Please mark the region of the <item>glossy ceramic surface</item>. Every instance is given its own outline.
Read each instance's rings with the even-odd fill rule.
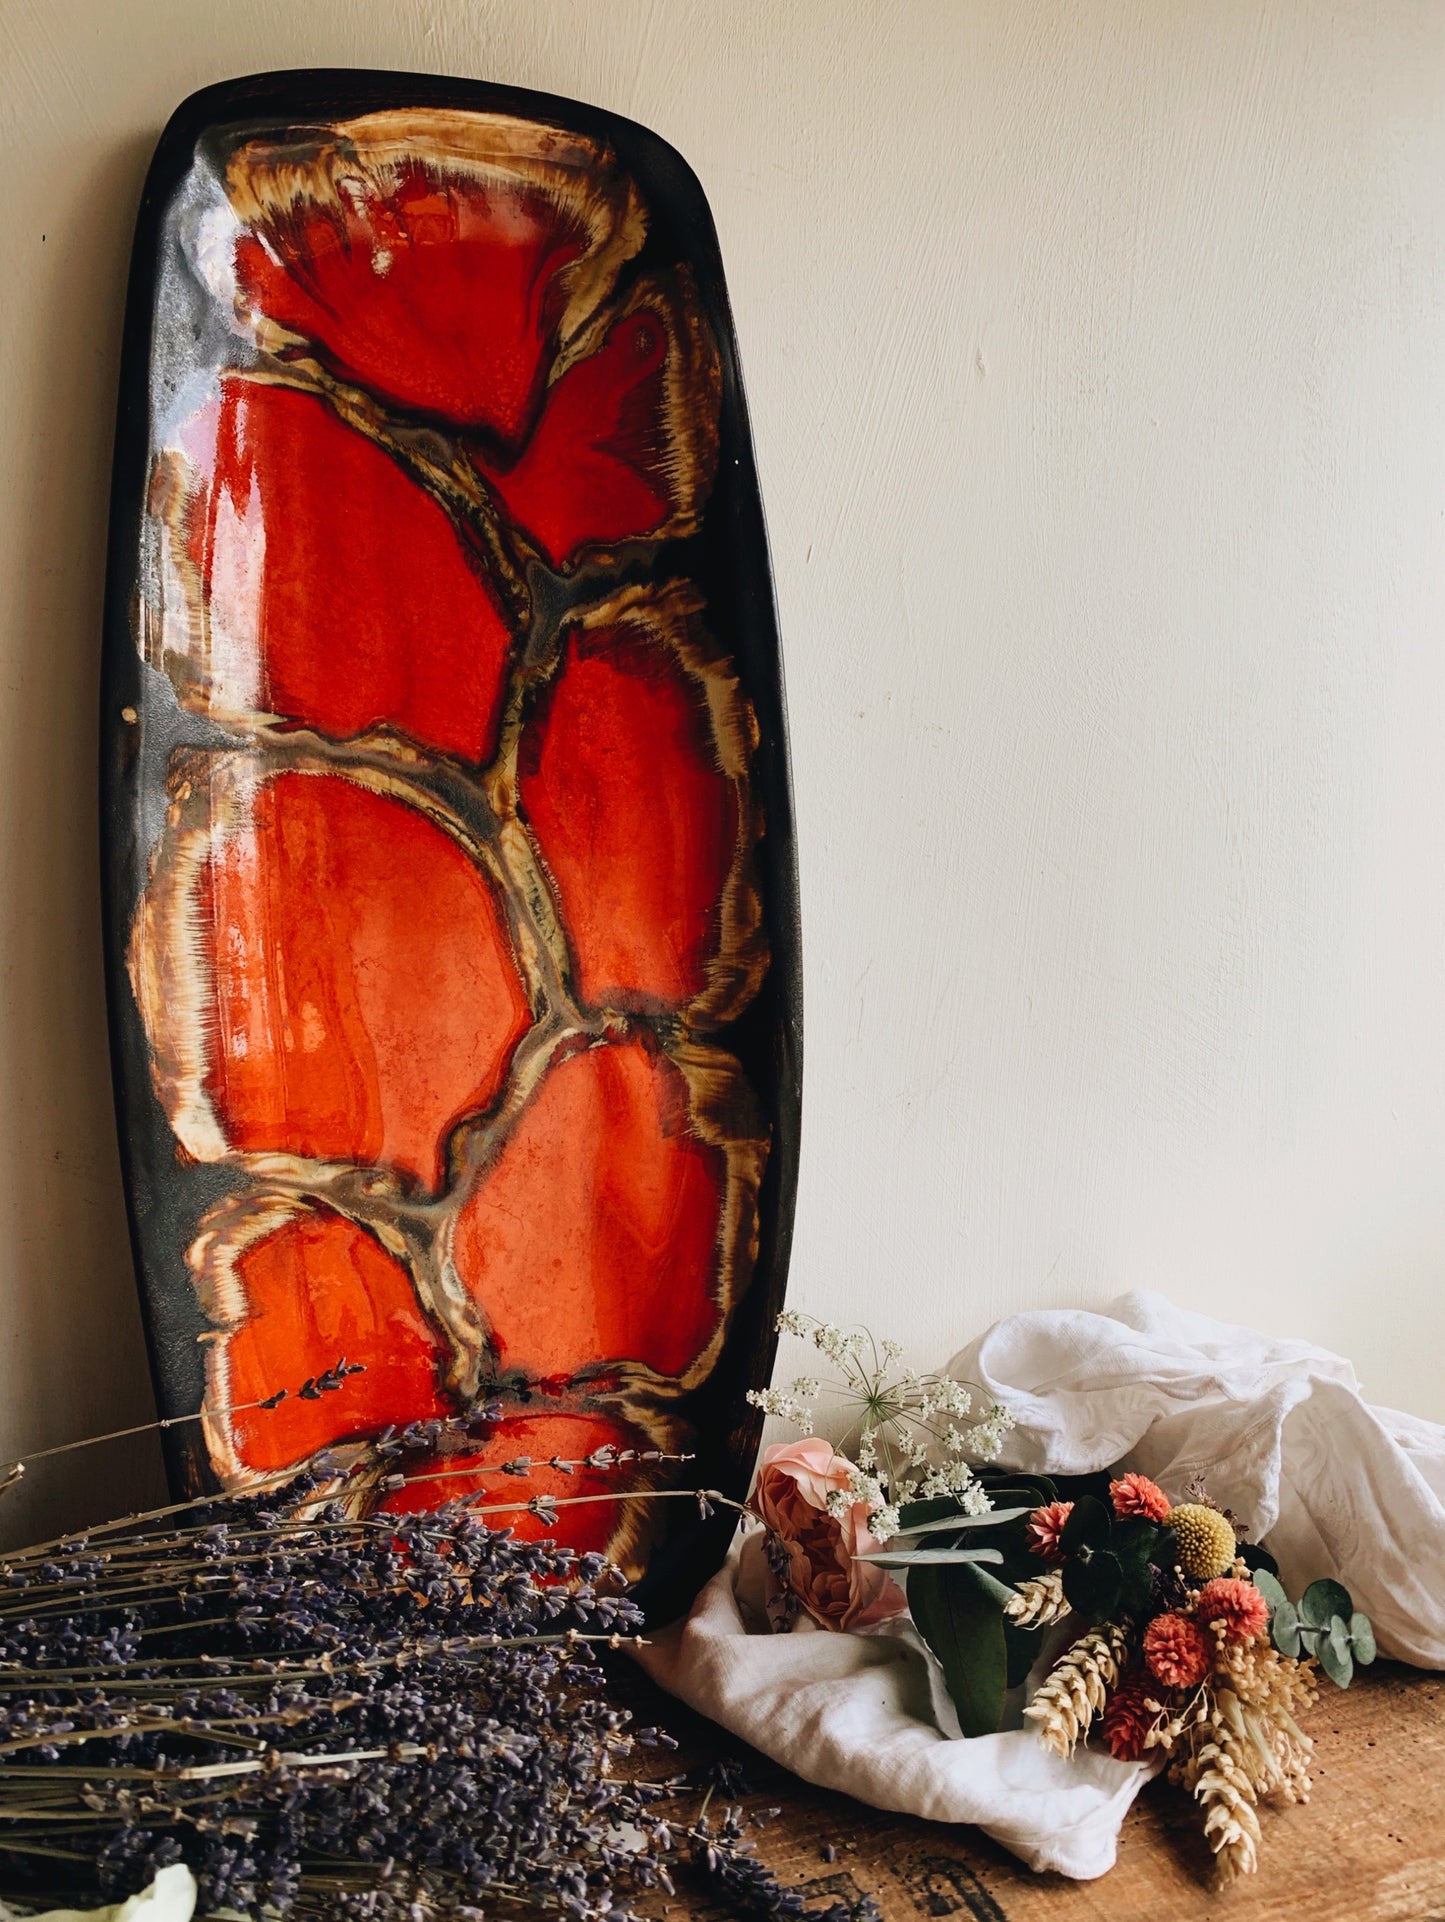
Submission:
[[[177,1483],[244,1485],[323,1456],[347,1500],[365,1508],[418,1507],[483,1485],[477,1470],[519,1454],[575,1460],[607,1444],[639,1455],[606,1486],[745,1481],[758,1434],[742,1391],[766,1377],[792,1213],[798,1093],[796,902],[780,682],[761,518],[716,245],[701,192],[674,153],[640,129],[562,101],[408,77],[316,73],[232,83],[185,104],[158,149],[137,237],[117,460],[104,715],[108,902],[118,1095],[137,1245],[165,1411],[206,1410],[201,1441],[174,1450]],[[552,1533],[617,1555],[671,1601],[705,1573],[722,1539],[661,1503],[563,1507]],[[377,1442],[418,1420],[448,1423],[397,1472]],[[595,1494],[600,1470],[511,1484],[510,1493]],[[365,1368],[319,1399],[294,1392],[343,1357]],[[641,1459],[688,1450],[695,1466]]]

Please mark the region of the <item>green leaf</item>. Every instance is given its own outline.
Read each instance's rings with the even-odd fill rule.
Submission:
[[[1000,1483],[987,1485],[985,1491],[994,1505],[994,1513],[1004,1508],[1022,1507],[1025,1514],[1030,1514],[1039,1507],[1048,1505],[1055,1497],[1028,1480],[1019,1482]]]
[[[1375,1635],[1369,1618],[1362,1613],[1356,1612],[1351,1615],[1349,1622],[1350,1645],[1354,1662],[1361,1666],[1368,1666],[1376,1659],[1377,1649]]]
[[[1124,1581],[1123,1572],[1117,1559],[1109,1551],[1094,1551],[1087,1560],[1075,1557],[1065,1565],[1063,1573],[1064,1594],[1071,1606],[1092,1623],[1107,1620],[1118,1608]]]
[[[897,1551],[886,1548],[854,1555],[853,1559],[886,1568],[903,1568],[922,1565],[949,1565],[982,1563],[1003,1564],[1004,1557],[999,1550],[990,1548],[932,1547]]]
[[[1119,1604],[1127,1614],[1140,1614],[1147,1609],[1153,1598],[1153,1579],[1150,1563],[1159,1560],[1157,1545],[1161,1538],[1172,1533],[1146,1517],[1129,1517],[1113,1522],[1108,1551],[1117,1560],[1121,1573]]]
[[[1042,1474],[1003,1468],[986,1464],[976,1470],[977,1478],[994,1500],[1005,1494],[1012,1499],[1016,1493],[1029,1500],[1033,1506],[1046,1505],[1058,1498],[1054,1478]]]
[[[900,1532],[912,1532],[923,1524],[939,1519],[960,1516],[963,1512],[960,1504],[952,1495],[902,1504],[899,1510]]]
[[[1320,1636],[1316,1651],[1321,1666],[1330,1679],[1342,1690],[1348,1688],[1353,1675],[1353,1662],[1350,1650],[1348,1628],[1344,1619],[1336,1614],[1331,1620],[1328,1629]]]
[[[1302,1645],[1298,1613],[1294,1605],[1286,1598],[1273,1608],[1271,1623],[1271,1639],[1276,1650],[1283,1655],[1290,1657],[1299,1657]]]
[[[1265,1572],[1277,1579],[1279,1572],[1278,1564],[1274,1557],[1260,1545],[1247,1542],[1242,1542],[1237,1545],[1237,1554],[1243,1560],[1253,1576],[1260,1572]]]
[[[1081,1547],[1101,1549],[1109,1544],[1112,1526],[1109,1512],[1102,1502],[1092,1496],[1084,1496],[1074,1503],[1073,1509],[1060,1534],[1059,1548],[1067,1556],[1075,1555]]]
[[[1314,1582],[1306,1589],[1298,1605],[1300,1621],[1308,1626],[1326,1628],[1334,1615],[1340,1615],[1347,1621],[1353,1611],[1352,1600],[1347,1590],[1337,1581],[1322,1579]]]
[[[977,1515],[955,1514],[916,1524],[899,1530],[900,1534],[916,1535],[941,1532],[947,1530],[967,1530],[999,1526],[1033,1512],[1031,1507],[1018,1506]]]
[[[1146,1517],[1128,1517],[1113,1523],[1108,1545],[1127,1572],[1147,1572],[1150,1562],[1159,1563],[1158,1547],[1161,1537],[1172,1532]]]
[[[1052,1477],[1056,1490],[1055,1499],[1068,1500],[1076,1502],[1086,1497],[1095,1499],[1112,1515],[1112,1505],[1109,1491],[1111,1480],[1116,1478],[1114,1471],[1105,1470],[1079,1475]]]
[[[1288,1606],[1288,1597],[1276,1574],[1261,1567],[1252,1570],[1252,1581],[1273,1611],[1284,1605]]]
[[[908,1598],[913,1620],[923,1638],[938,1659],[964,1735],[971,1736],[996,1732],[1002,1720],[1008,1668],[1002,1607],[994,1590],[1000,1588],[973,1566],[921,1566],[908,1577]]]
[[[1004,1624],[1005,1645],[1007,1658],[1006,1687],[1012,1690],[1023,1683],[1038,1657],[1041,1645],[1041,1630],[1037,1627],[1021,1627],[1006,1618]]]

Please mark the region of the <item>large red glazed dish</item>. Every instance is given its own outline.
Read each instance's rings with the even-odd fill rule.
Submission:
[[[760,517],[716,247],[699,190],[675,155],[642,130],[566,103],[454,83],[332,73],[235,82],[186,103],[160,145],[137,237],[117,461],[104,719],[111,988],[122,1139],[158,1383],[168,1414],[203,1409],[198,1440],[173,1451],[177,1484],[249,1487],[308,1468],[355,1508],[393,1513],[462,1496],[504,1505],[508,1524],[611,1555],[673,1604],[706,1572],[723,1539],[654,1494],[701,1480],[738,1492],[758,1439],[742,1391],[765,1377],[786,1259],[797,1123],[796,913],[780,681]],[[361,1367],[318,1394],[339,1359]]]

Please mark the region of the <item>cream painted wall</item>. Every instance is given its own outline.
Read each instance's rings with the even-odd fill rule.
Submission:
[[[0,126],[4,154],[0,649],[0,1454],[145,1416],[149,1402],[112,1138],[97,926],[95,678],[112,410],[128,234],[147,154],[171,106],[207,81],[268,66],[328,63],[439,69],[577,94],[647,122],[687,154],[712,197],[732,286],[772,531],[792,717],[807,956],[807,1110],[793,1290],[798,1305],[900,1331],[923,1361],[1013,1306],[1097,1302],[1133,1284],[1348,1351],[1377,1398],[1445,1417],[1445,645],[1445,12],[1436,1],[1030,0],[589,0],[2,0]],[[154,1485],[150,1445],[71,1475],[71,1509],[106,1506]],[[20,1528],[53,1482],[7,1513]]]

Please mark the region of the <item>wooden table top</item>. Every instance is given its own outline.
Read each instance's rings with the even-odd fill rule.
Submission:
[[[738,1760],[749,1792],[729,1798],[751,1813],[779,1805],[782,1812],[756,1832],[759,1855],[776,1874],[812,1897],[873,1893],[887,1922],[916,1922],[919,1917],[958,1917],[960,1922],[1205,1922],[1237,1915],[1253,1922],[1445,1922],[1445,1677],[1381,1662],[1341,1694],[1326,1684],[1304,1727],[1316,1740],[1313,1796],[1309,1805],[1264,1812],[1261,1869],[1222,1892],[1214,1880],[1196,1809],[1180,1791],[1158,1781],[1145,1789],[1124,1824],[1116,1869],[1090,1884],[1030,1872],[978,1831],[879,1812],[802,1782],[664,1695],[627,1664],[613,1690],[641,1722],[657,1723],[680,1739],[679,1765],[694,1768],[726,1757]],[[733,1911],[681,1888],[676,1898],[640,1905],[647,1916],[734,1922]]]

